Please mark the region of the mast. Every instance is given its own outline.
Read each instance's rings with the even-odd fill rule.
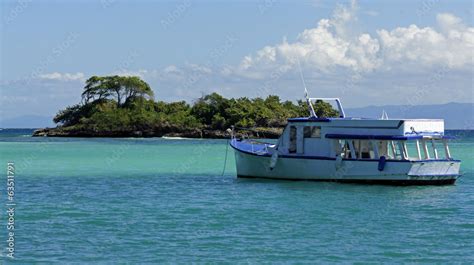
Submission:
[[[301,68],[299,59],[297,58],[298,65],[301,79],[302,81],[305,93],[305,98],[308,105],[309,110],[310,114],[310,118],[311,117],[317,118],[317,116],[314,109],[309,96],[305,82],[303,75],[302,69]]]

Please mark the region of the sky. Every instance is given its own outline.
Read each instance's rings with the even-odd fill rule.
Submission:
[[[170,101],[185,100],[191,103],[202,95],[217,92],[227,97],[265,97],[271,94],[290,100],[302,99],[304,95],[301,72],[311,97],[340,97],[345,107],[359,107],[373,105],[405,105],[442,104],[450,102],[474,103],[473,85],[474,71],[474,7],[472,1],[425,0],[421,1],[286,1],[266,0],[244,1],[128,1],[110,0],[88,1],[1,1],[0,56],[0,120],[27,115],[53,116],[60,109],[78,103],[86,78],[95,75],[136,75],[148,82],[154,91],[156,100]]]

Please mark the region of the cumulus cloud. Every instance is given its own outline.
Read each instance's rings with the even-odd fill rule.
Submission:
[[[296,62],[298,59],[303,67],[320,71],[325,72],[339,67],[350,68],[357,71],[370,71],[379,66],[381,62],[377,55],[380,49],[379,41],[373,38],[368,34],[363,34],[354,38],[347,26],[351,21],[357,20],[357,5],[353,1],[349,7],[339,5],[336,9],[331,19],[322,19],[317,23],[317,27],[311,29],[307,29],[298,35],[295,42],[290,43],[285,39],[279,44],[272,46],[267,46],[258,51],[253,55],[249,55],[243,58],[239,65],[235,67],[233,73],[246,77],[253,78],[264,78],[266,70],[273,70],[277,67],[281,70],[288,71],[294,68]],[[227,69],[227,73],[232,72]]]
[[[212,69],[204,65],[194,64],[188,63],[187,62],[185,66],[191,70],[191,71],[200,73],[205,74],[210,74],[212,73]]]
[[[111,75],[126,76],[137,76],[141,78],[143,78],[148,74],[148,70],[143,69],[137,70],[139,71],[135,71],[125,70],[124,69],[111,73]]]
[[[190,63],[186,63],[182,66],[170,65],[162,69],[158,70],[151,71],[148,77],[153,78],[157,78],[161,80],[180,80],[181,82],[189,78],[198,76],[199,79],[203,77],[208,76],[213,73],[213,70],[209,67],[205,65],[195,64]]]
[[[177,74],[182,72],[178,69],[178,67],[174,65],[170,65],[166,67],[163,70],[164,73],[169,74]]]
[[[80,81],[84,80],[85,76],[84,73],[79,72],[75,73],[64,73],[55,72],[51,73],[48,73],[39,75],[38,77],[41,79],[47,80],[66,81]]]
[[[420,28],[414,24],[407,27],[399,27],[391,31],[383,30],[377,31],[379,37],[379,41],[384,50],[383,63],[389,66],[395,63],[406,62],[415,62],[421,66],[428,66],[439,65],[454,68],[472,67],[473,62],[474,40],[474,28],[465,26],[459,18],[451,14],[438,14],[437,20],[440,31],[429,27]]]
[[[420,27],[413,25],[406,27],[399,27],[391,30],[383,29],[377,30],[375,35],[366,33],[355,35],[350,29],[350,25],[356,21],[358,7],[354,1],[350,6],[338,6],[330,19],[321,19],[315,28],[306,29],[298,35],[295,41],[290,43],[285,39],[279,44],[266,46],[252,54],[245,56],[237,66],[225,68],[222,74],[229,75],[235,75],[247,78],[260,79],[268,78],[269,73],[277,69],[285,71],[289,71],[295,68],[295,61],[299,60],[303,68],[311,71],[324,72],[331,72],[336,69],[344,68],[359,73],[368,73],[377,70],[389,70],[398,65],[410,64],[419,67],[446,66],[452,68],[468,68],[473,66],[474,28],[466,26],[461,19],[451,14],[446,13],[437,15],[437,27]]]

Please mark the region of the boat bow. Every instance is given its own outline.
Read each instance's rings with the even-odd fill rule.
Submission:
[[[242,152],[255,155],[264,156],[271,156],[274,152],[275,149],[276,151],[276,145],[274,144],[263,142],[252,140],[240,140],[235,138],[231,141],[230,145],[235,149]]]

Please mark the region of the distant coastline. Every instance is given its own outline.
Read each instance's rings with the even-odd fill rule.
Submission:
[[[60,127],[54,128],[44,128],[36,129],[31,136],[36,137],[98,137],[113,138],[134,137],[138,138],[157,137],[195,138],[220,139],[225,139],[230,137],[228,132],[221,130],[198,129],[190,130],[168,130],[160,131],[156,130],[138,131],[98,131],[78,130]],[[236,136],[240,137],[263,138],[270,139],[277,139],[280,135],[283,129],[281,128],[255,128],[247,130],[237,130]]]

